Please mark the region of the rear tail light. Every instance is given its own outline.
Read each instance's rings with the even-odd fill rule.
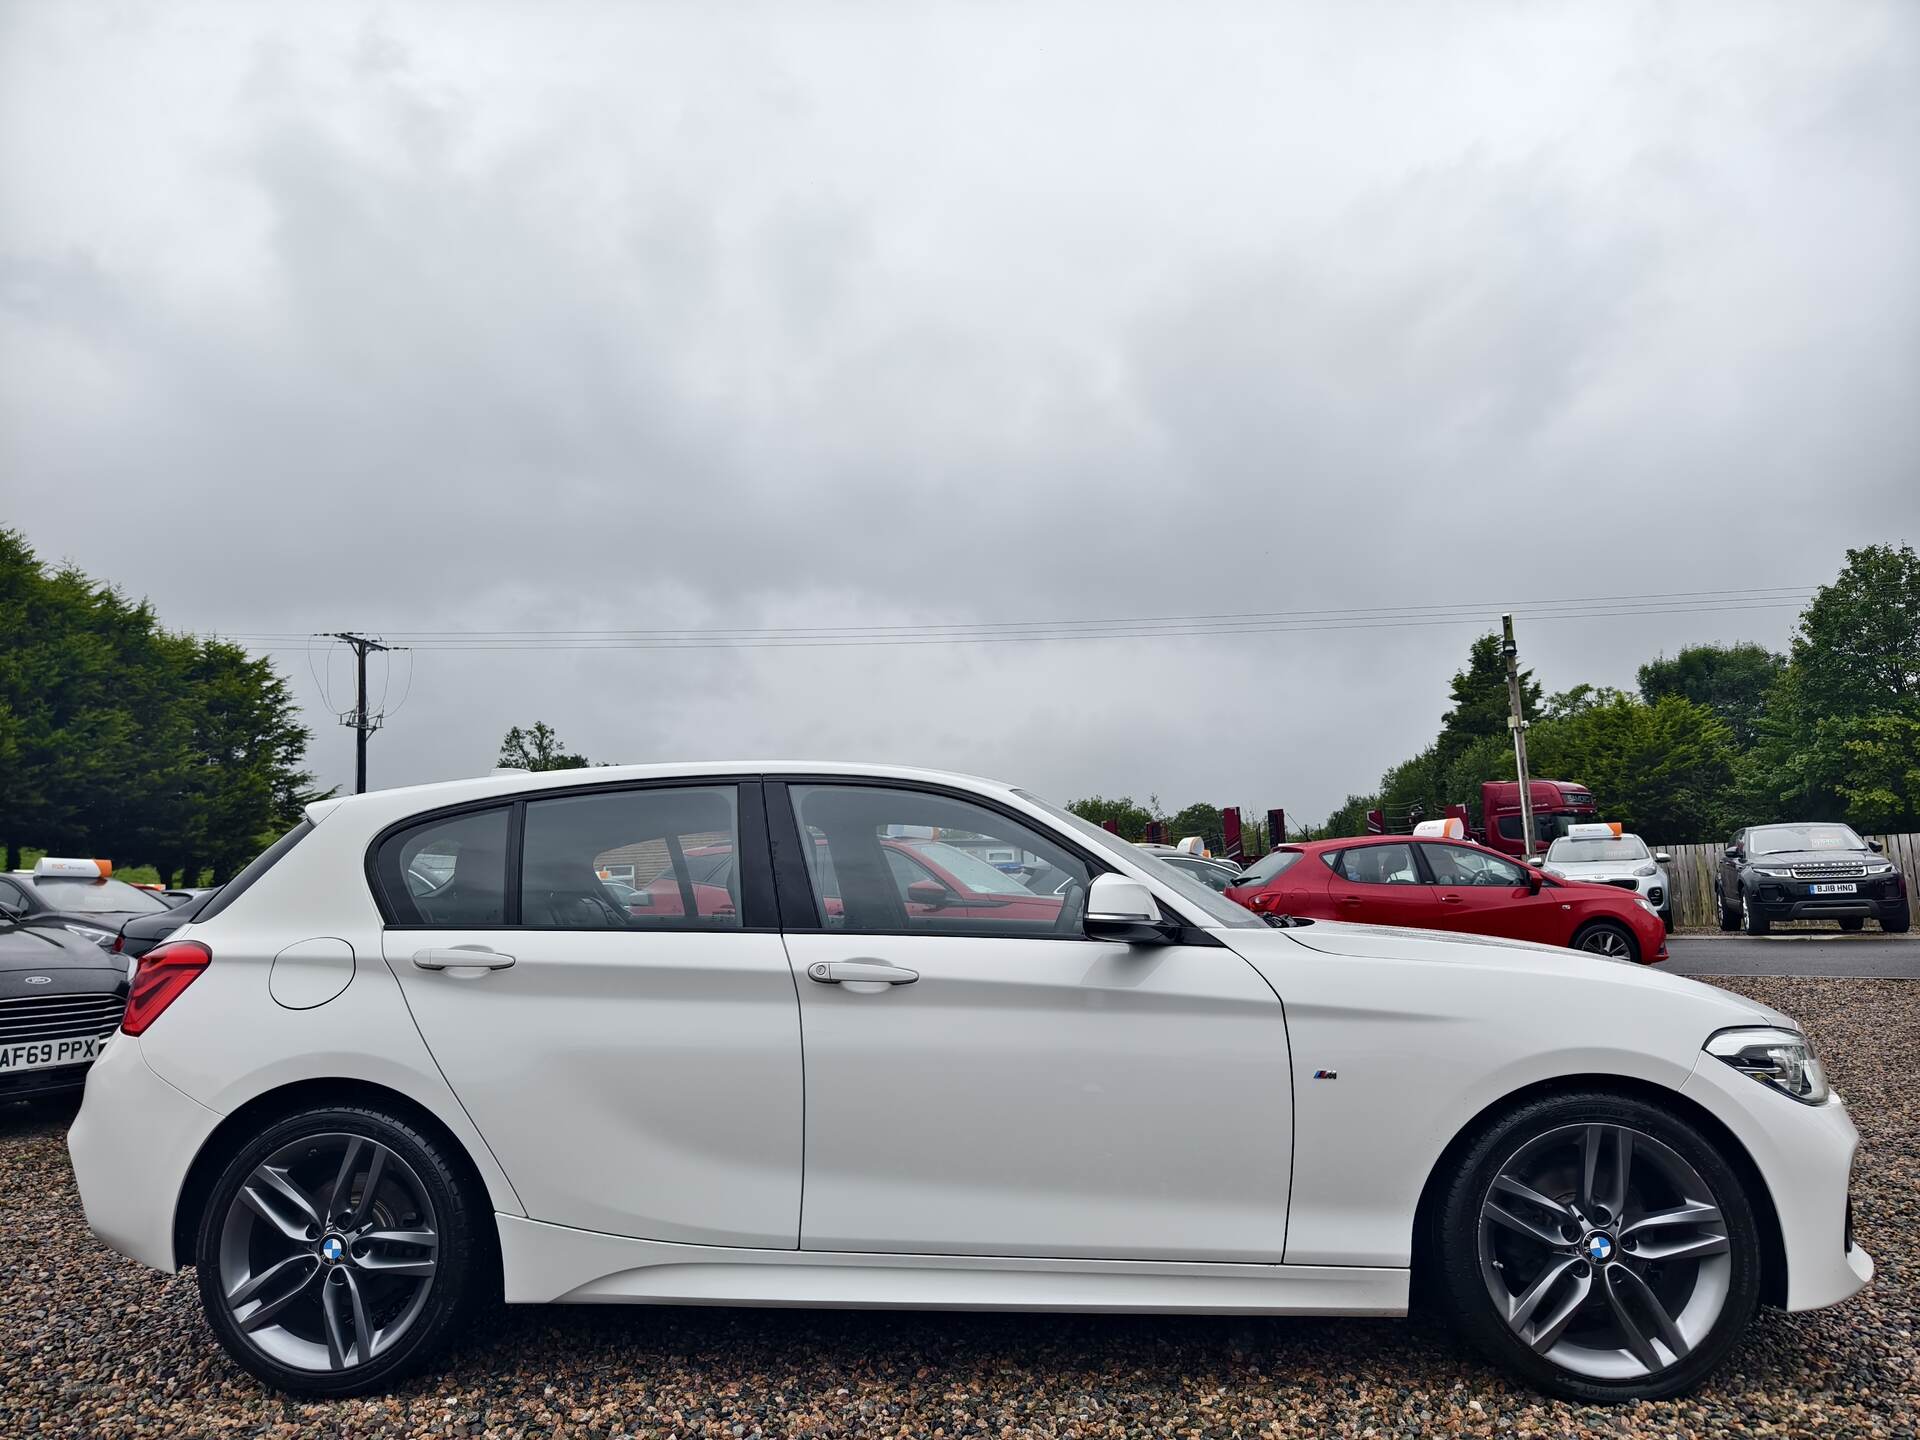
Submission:
[[[111,953],[118,954],[124,953],[124,936],[116,933],[111,949]]]
[[[205,969],[212,957],[207,947],[195,941],[178,941],[157,946],[139,958],[121,1028],[126,1035],[141,1035]]]

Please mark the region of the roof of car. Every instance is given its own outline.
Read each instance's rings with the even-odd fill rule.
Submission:
[[[708,760],[636,765],[615,765],[536,772],[501,770],[481,776],[373,791],[361,796],[337,796],[309,803],[306,814],[315,821],[343,806],[374,802],[389,806],[403,800],[409,809],[427,809],[500,794],[523,793],[530,790],[639,780],[689,778],[726,775],[827,775],[931,782],[1006,793],[1016,788],[1007,782],[956,772],[865,762],[814,760]]]

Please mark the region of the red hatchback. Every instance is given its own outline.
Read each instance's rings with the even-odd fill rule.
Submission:
[[[1493,935],[1579,949],[1645,964],[1667,959],[1664,925],[1656,911],[1617,887],[1554,879],[1479,845],[1457,840],[1378,835],[1309,842],[1284,847],[1255,862],[1225,894],[1256,912]]]

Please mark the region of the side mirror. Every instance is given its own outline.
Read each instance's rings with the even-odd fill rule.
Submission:
[[[1172,940],[1176,927],[1164,918],[1151,892],[1144,883],[1118,874],[1106,873],[1094,877],[1088,888],[1084,924],[1085,933],[1091,938],[1130,944],[1165,944]]]
[[[905,897],[909,903],[936,910],[944,908],[955,898],[946,886],[935,880],[920,880],[908,884]]]
[[[1653,857],[1654,861],[1659,864],[1664,865],[1671,863],[1672,858],[1669,852],[1661,851],[1655,851]]]
[[[1868,839],[1867,843],[1871,851],[1878,853],[1883,851],[1883,845],[1879,841],[1872,839]]]
[[[1538,895],[1543,887],[1544,879],[1540,872],[1530,869],[1527,873],[1527,890],[1530,895]]]
[[[1729,844],[1725,849],[1725,854],[1728,858],[1739,859],[1743,857],[1744,851],[1743,845],[1735,844]]]

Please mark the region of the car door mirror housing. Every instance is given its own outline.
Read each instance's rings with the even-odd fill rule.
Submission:
[[[944,909],[957,898],[940,882],[931,879],[911,882],[907,887],[906,898],[910,904],[921,905],[933,910]]]
[[[1538,895],[1543,887],[1544,877],[1539,871],[1529,870],[1527,874],[1526,887],[1530,895]]]
[[[1174,938],[1177,927],[1164,917],[1150,890],[1143,882],[1119,874],[1107,873],[1093,877],[1088,889],[1084,929],[1089,938],[1132,944],[1166,944]]]
[[[1872,839],[1868,839],[1867,844],[1870,850],[1877,853],[1882,852],[1884,847],[1880,841]]]
[[[1743,847],[1737,843],[1728,845],[1725,850],[1725,854],[1728,858],[1739,859],[1743,857],[1744,851]]]
[[[1671,863],[1672,858],[1670,853],[1665,851],[1655,851],[1653,858],[1656,863],[1663,865]]]

